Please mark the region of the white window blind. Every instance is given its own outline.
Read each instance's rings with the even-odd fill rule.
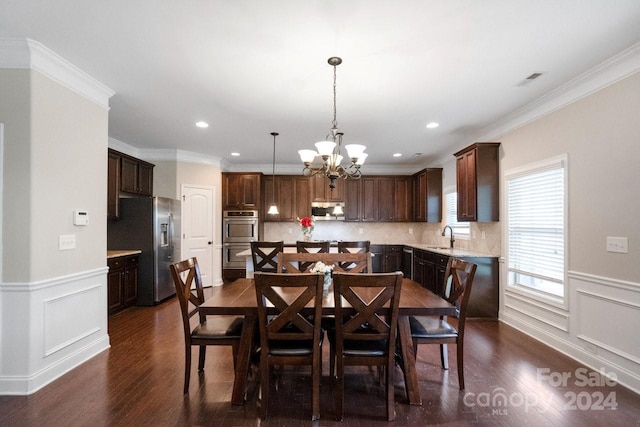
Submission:
[[[565,257],[565,166],[566,161],[556,161],[550,165],[507,177],[508,219],[508,282],[510,286],[522,286],[558,297],[564,297]]]
[[[457,192],[450,192],[446,194],[445,198],[446,208],[446,220],[445,225],[450,225],[455,235],[460,236],[470,236],[470,226],[469,222],[458,222],[457,217]]]

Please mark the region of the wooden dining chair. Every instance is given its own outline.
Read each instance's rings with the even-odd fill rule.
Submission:
[[[296,248],[298,253],[329,253],[330,249],[330,241],[314,241],[310,242],[306,241],[296,241]],[[304,263],[300,265],[300,271],[306,271],[311,267],[313,263]]]
[[[231,346],[234,364],[235,368],[243,320],[243,317],[221,315],[213,316],[205,316],[199,313],[198,307],[204,302],[204,294],[200,270],[196,258],[195,257],[170,265],[171,273],[176,290],[181,312],[185,339],[185,363],[184,394],[188,393],[190,379],[192,346],[199,346],[199,355],[198,372],[204,371],[206,352],[206,346],[213,345],[226,345]],[[190,322],[192,317],[198,315],[198,323],[192,330]]]
[[[399,301],[403,275],[399,272],[394,273],[368,274],[338,273],[334,275],[335,333],[328,338],[334,342],[337,360],[337,387],[336,410],[337,419],[342,421],[344,410],[344,366],[362,365],[383,367],[385,376],[386,409],[387,421],[395,420],[394,379],[395,355]]]
[[[251,252],[254,270],[254,272],[276,272],[277,268],[277,254],[283,252],[284,245],[284,241],[255,241],[250,243],[251,247]]]
[[[370,241],[338,241],[338,253],[366,253],[370,252]],[[348,263],[343,263],[341,266],[342,270],[349,271],[354,267]],[[370,273],[372,272],[370,269],[366,272]]]
[[[342,264],[349,264],[352,273],[371,272],[371,253],[283,253],[279,256],[277,270],[278,272],[301,273],[309,272],[311,268],[316,262],[320,261],[327,265],[334,265],[334,272],[345,272],[342,268]]]
[[[310,365],[312,381],[312,420],[318,420],[320,416],[319,407],[319,389],[321,373],[321,353],[322,333],[321,328],[323,288],[323,274],[288,274],[256,273],[254,277],[258,311],[258,319],[260,334],[261,414],[262,418],[267,418],[268,414],[271,365]],[[313,315],[306,315],[301,312],[311,303]]]
[[[417,345],[422,344],[440,344],[441,363],[444,369],[448,369],[448,359],[447,344],[457,344],[457,362],[459,386],[460,390],[464,390],[464,337],[467,309],[477,265],[473,263],[451,257],[446,268],[443,289],[443,298],[458,308],[458,324],[456,328],[446,321],[446,317],[410,316],[409,320],[414,350],[414,354],[417,354]]]

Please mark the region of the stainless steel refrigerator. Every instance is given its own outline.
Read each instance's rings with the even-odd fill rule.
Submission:
[[[109,250],[132,249],[143,250],[139,257],[138,270],[138,288],[137,305],[154,305],[175,294],[175,289],[168,265],[180,261],[181,247],[180,216],[181,205],[179,200],[157,197],[151,198],[120,198],[119,220],[108,220],[108,235],[107,244]]]

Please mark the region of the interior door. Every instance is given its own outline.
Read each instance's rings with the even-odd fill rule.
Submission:
[[[183,188],[183,203],[182,216],[183,236],[184,258],[197,257],[201,273],[204,286],[213,286],[213,223],[214,189],[210,187],[203,187],[189,186],[185,185]]]

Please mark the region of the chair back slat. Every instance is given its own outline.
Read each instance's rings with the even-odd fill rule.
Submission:
[[[204,291],[199,267],[196,258],[192,257],[183,261],[170,265],[170,269],[181,311],[185,333],[185,337],[189,342],[191,333],[189,319],[196,314],[199,314],[199,307],[204,301]]]
[[[320,340],[320,322],[312,319],[320,319],[322,314],[322,308],[323,276],[314,274],[292,274],[256,273],[254,277],[256,290],[258,313],[258,319],[260,330],[261,348],[268,352],[271,340]],[[313,304],[313,317],[304,316],[303,311]]]
[[[470,295],[470,289],[473,283],[477,265],[473,263],[452,257],[448,263],[445,272],[445,277],[443,287],[442,297],[450,303],[455,305],[459,310],[461,314],[466,311]]]
[[[338,241],[338,253],[366,253],[370,252],[370,241]],[[353,271],[356,266],[347,262],[343,262],[340,266],[343,271],[354,272],[361,272],[359,271]],[[372,273],[371,268],[366,272]]]
[[[298,253],[330,253],[330,241],[296,241],[296,248]],[[312,263],[304,262],[299,264],[300,271],[305,271],[312,267]]]
[[[277,254],[283,252],[284,245],[284,241],[258,241],[256,242],[251,242],[251,252],[254,270],[256,272],[260,271],[265,272],[276,272],[277,268]]]
[[[278,255],[278,266],[277,271],[280,273],[286,272],[291,273],[308,273],[315,263],[320,261],[327,265],[334,265],[333,272],[344,272],[343,265],[345,264],[352,265],[350,272],[357,273],[364,273],[372,271],[371,253],[283,253]],[[307,269],[300,267],[307,264]]]
[[[369,274],[339,273],[333,275],[336,319],[337,343],[346,340],[360,341],[383,340],[391,340],[390,344],[394,349],[396,336],[399,301],[402,279],[402,273]]]

